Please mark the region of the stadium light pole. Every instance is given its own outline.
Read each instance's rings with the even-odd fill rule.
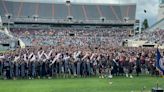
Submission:
[[[2,17],[0,15],[0,29],[2,26]]]
[[[9,32],[10,30],[10,24],[11,14],[6,14],[5,17],[7,18],[8,30]]]
[[[139,17],[139,34],[141,34],[141,19]],[[137,6],[137,10],[139,5],[139,0],[136,0]]]

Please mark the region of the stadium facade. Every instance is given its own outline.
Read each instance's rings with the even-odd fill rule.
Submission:
[[[51,23],[58,24],[104,24],[119,25],[117,24],[124,25],[134,25],[136,21],[135,22],[136,8],[136,4],[122,4],[124,5],[116,4],[82,4],[72,3],[68,1],[65,3],[44,3],[24,2],[19,2],[7,1],[1,0],[0,3],[0,14],[2,17],[3,23],[7,23],[9,21],[8,17],[9,18],[11,23],[48,23],[53,24]]]
[[[145,30],[147,31],[151,31],[151,32],[156,30],[159,29],[164,29],[164,25],[163,27],[164,23],[164,0],[160,0],[160,2],[158,10],[158,15],[157,22],[152,25],[152,26]]]
[[[158,21],[164,18],[164,0],[161,0],[160,3],[158,13]]]

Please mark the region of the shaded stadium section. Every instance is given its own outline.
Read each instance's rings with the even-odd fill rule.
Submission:
[[[7,22],[7,20],[6,15],[10,15],[12,19],[12,20],[9,21],[16,22],[29,22],[48,23],[46,22],[55,23],[98,23],[114,23],[119,24],[117,23],[122,23],[127,22],[124,20],[128,20],[128,23],[133,24],[134,24],[135,20],[136,10],[136,4],[122,4],[124,5],[116,4],[81,4],[73,3],[69,4],[63,3],[41,3],[23,2],[19,2],[5,1],[1,0],[0,3],[0,15],[2,16],[3,22]]]

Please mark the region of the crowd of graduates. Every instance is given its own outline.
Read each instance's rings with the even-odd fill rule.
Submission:
[[[62,46],[48,46],[42,47],[44,46],[40,47],[29,47],[16,49],[15,51],[11,51],[3,53],[0,54],[0,73],[1,79],[17,79],[21,78],[25,79],[46,78],[60,78],[81,77],[87,77],[96,76],[100,78],[111,78],[115,76],[123,76],[132,78],[135,76],[139,76],[140,74],[155,75],[159,75],[160,73],[156,67],[155,65],[156,57],[155,59],[156,49],[152,48],[134,48],[126,47],[128,48],[118,47],[117,48],[111,47],[82,47],[66,46],[68,47]]]

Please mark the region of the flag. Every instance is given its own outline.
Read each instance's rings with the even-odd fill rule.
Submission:
[[[156,66],[163,74],[164,76],[164,60],[163,60],[159,50],[157,47],[156,58]]]

